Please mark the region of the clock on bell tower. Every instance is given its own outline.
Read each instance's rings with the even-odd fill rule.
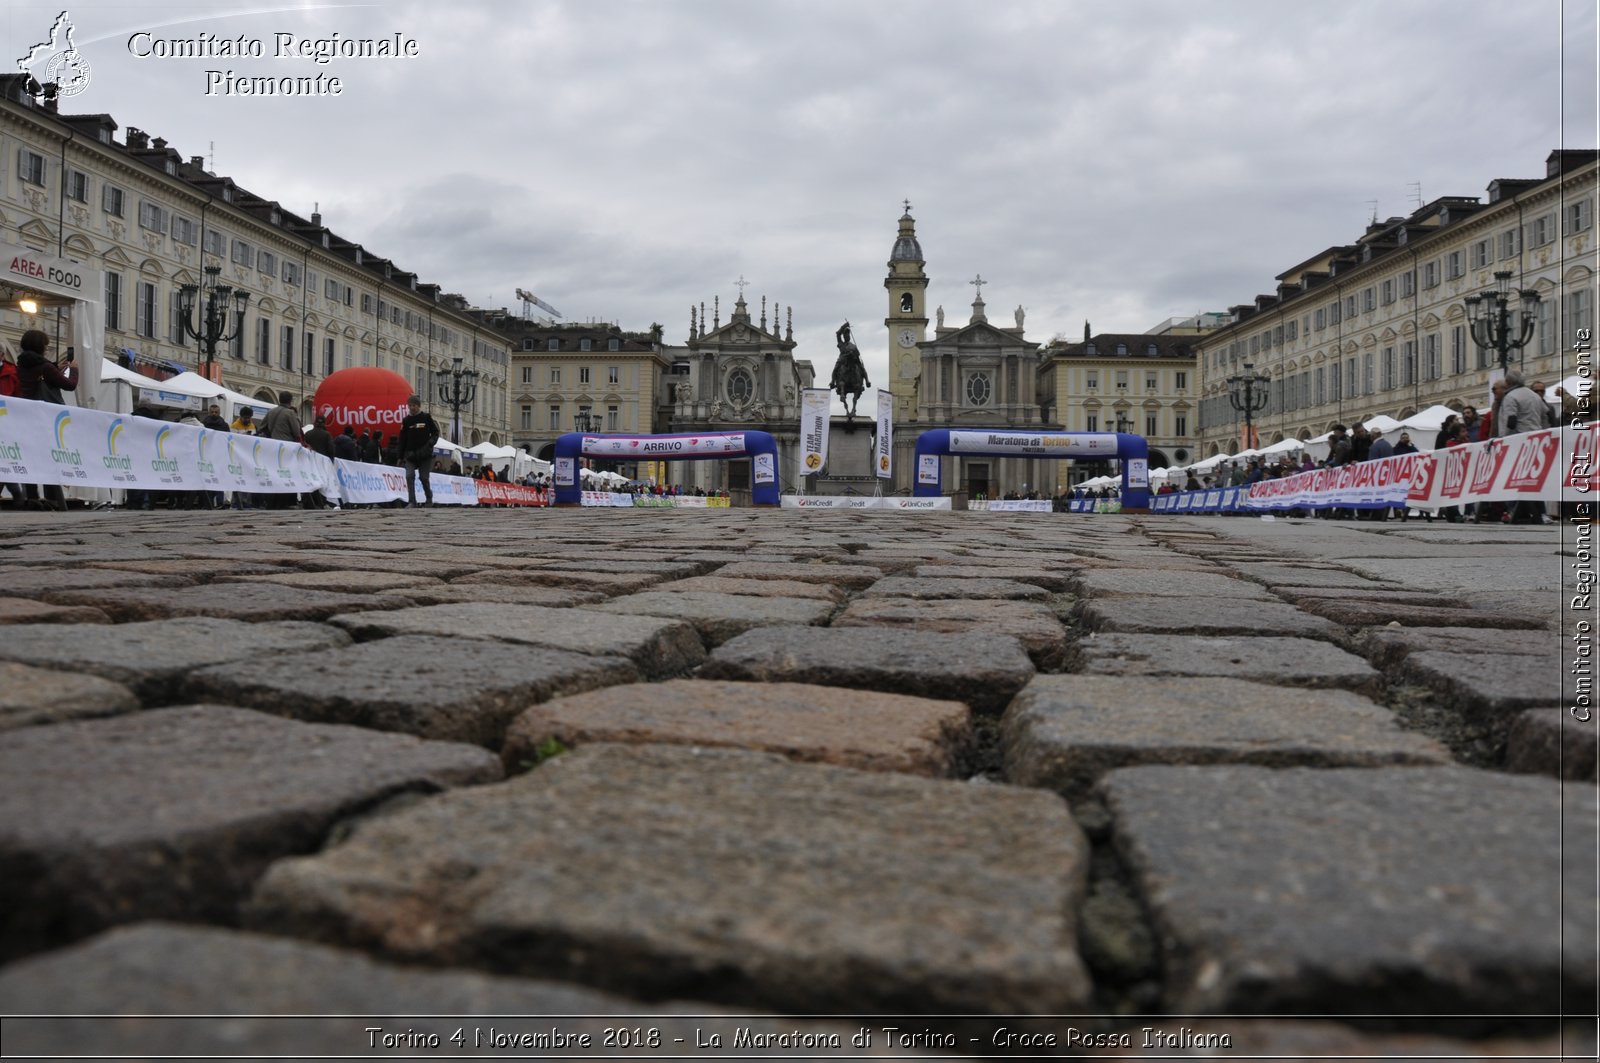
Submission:
[[[907,200],[888,265],[888,273],[884,281],[888,299],[888,316],[884,319],[889,335],[890,390],[895,396],[895,418],[897,423],[917,420],[918,397],[916,393],[917,379],[921,371],[921,353],[917,345],[924,340],[928,321],[925,304],[925,290],[928,284],[922,252],[915,234],[915,224]]]

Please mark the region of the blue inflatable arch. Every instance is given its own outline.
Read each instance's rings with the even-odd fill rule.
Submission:
[[[755,505],[780,506],[777,460],[777,443],[770,433],[757,431],[643,435],[565,433],[553,445],[555,505],[577,505],[582,501],[578,473],[578,460],[583,457],[615,461],[650,460],[730,460],[750,457],[752,465],[752,499]]]
[[[985,456],[1047,458],[1072,458],[1086,460],[1120,460],[1122,470],[1122,505],[1125,510],[1147,510],[1149,505],[1148,444],[1144,437],[1124,433],[1052,432],[938,429],[922,432],[915,446],[915,497],[942,496],[942,458],[946,456]]]

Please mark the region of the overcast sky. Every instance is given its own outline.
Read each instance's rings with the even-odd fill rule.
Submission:
[[[686,340],[690,305],[720,297],[726,323],[742,276],[755,314],[762,295],[792,308],[799,351],[827,380],[838,323],[851,319],[875,383],[888,384],[884,276],[904,198],[910,200],[931,281],[927,301],[964,323],[980,271],[993,320],[1025,306],[1028,339],[1150,329],[1168,317],[1224,308],[1274,288],[1273,276],[1327,246],[1354,241],[1372,214],[1401,215],[1441,195],[1481,196],[1491,178],[1542,176],[1549,150],[1596,146],[1595,0],[1379,0],[1332,5],[1146,0],[922,0],[892,4],[847,0],[432,0],[423,4],[71,4],[76,44],[92,70],[87,89],[62,103],[64,113],[104,113],[214,163],[210,168],[304,216],[317,207],[333,231],[480,305],[519,309],[514,289],[528,288],[572,320],[607,319],[636,330],[660,321],[670,343]],[[393,59],[273,59],[279,32],[302,38],[412,38],[418,55]],[[342,80],[341,95],[284,98],[207,95],[209,69],[247,77],[324,74]],[[261,41],[264,58],[139,58],[150,40],[194,42],[201,34]],[[5,39],[12,54],[46,36],[61,4],[7,3]]]

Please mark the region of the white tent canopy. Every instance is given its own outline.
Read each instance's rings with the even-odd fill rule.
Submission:
[[[1544,397],[1547,402],[1554,403],[1560,403],[1560,397],[1555,394],[1556,388],[1560,388],[1570,395],[1581,398],[1587,395],[1593,383],[1592,378],[1578,375],[1572,375],[1555,384],[1546,388]]]
[[[1286,438],[1263,449],[1261,453],[1265,455],[1276,455],[1305,449],[1306,444],[1300,440],[1293,438]]]
[[[1381,432],[1386,433],[1401,426],[1402,422],[1396,420],[1386,415],[1378,414],[1363,423],[1369,432]]]
[[[1456,411],[1447,406],[1436,404],[1399,422],[1400,427],[1413,431],[1438,432],[1449,417],[1457,415]]]

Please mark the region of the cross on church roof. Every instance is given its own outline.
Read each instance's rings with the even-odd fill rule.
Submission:
[[[741,272],[740,279],[733,283],[740,289],[740,297],[742,300],[744,288],[750,283],[744,279]]]
[[[973,281],[969,282],[977,288],[977,298],[981,302],[981,289],[984,284],[991,283],[984,280],[979,272]]]
[[[905,211],[908,215],[912,206],[908,199],[904,201],[904,205]]]

